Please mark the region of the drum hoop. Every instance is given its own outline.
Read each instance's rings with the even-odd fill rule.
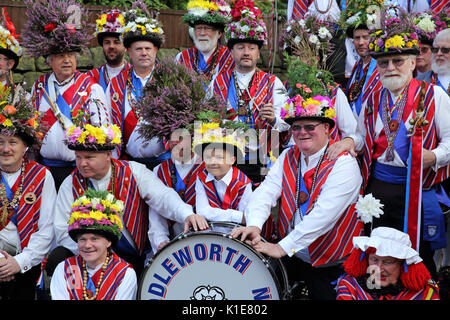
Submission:
[[[150,259],[148,264],[142,272],[139,282],[137,296],[137,300],[141,300],[141,291],[146,274],[157,257],[168,247],[174,243],[183,239],[198,235],[202,236],[211,235],[215,235],[230,239],[244,246],[259,257],[262,261],[272,277],[277,288],[281,300],[284,300],[286,293],[282,291],[280,280],[271,266],[270,266],[269,261],[265,256],[256,250],[250,245],[238,239],[233,238],[228,234],[222,233],[208,229],[203,231],[192,231],[188,233],[181,233],[166,244]],[[210,228],[213,226],[243,226],[243,225],[226,221],[219,221],[217,222],[208,222]],[[285,292],[288,288],[288,282],[287,273],[284,265],[280,259],[274,259],[281,267],[284,284],[286,285]],[[260,238],[265,242],[268,242],[262,237]]]

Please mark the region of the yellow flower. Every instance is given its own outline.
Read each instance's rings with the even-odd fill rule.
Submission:
[[[202,8],[207,9],[210,11],[218,11],[218,7],[215,3],[205,0],[192,0],[194,1],[189,1],[187,5],[187,10],[194,8]]]
[[[386,40],[385,45],[386,48],[393,47],[399,48],[403,48],[405,45],[405,43],[403,39],[404,38],[399,35],[396,35]]]
[[[304,106],[306,106],[312,104],[316,105],[320,105],[320,101],[312,99],[313,98],[309,98],[304,102]]]
[[[371,42],[369,45],[369,49],[372,50],[374,48],[374,44]]]
[[[325,112],[324,116],[327,118],[332,119],[336,118],[336,114],[334,110],[335,109],[330,109],[332,108],[328,109]]]
[[[11,120],[10,119],[6,119],[3,123],[4,126],[11,127],[13,124]]]
[[[409,40],[406,44],[407,49],[408,48],[411,48],[413,45],[414,44],[410,41]]]

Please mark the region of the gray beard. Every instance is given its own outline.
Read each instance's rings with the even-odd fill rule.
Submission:
[[[443,65],[438,65],[433,59],[432,61],[431,68],[433,72],[439,75],[449,75],[450,73],[450,61],[448,61]]]
[[[397,77],[391,78],[385,78],[384,76],[380,76],[380,80],[383,86],[389,90],[394,92],[399,90],[400,89],[405,85],[409,78],[408,79],[408,74],[401,74]]]

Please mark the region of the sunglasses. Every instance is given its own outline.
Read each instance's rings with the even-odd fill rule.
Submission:
[[[384,69],[388,67],[389,66],[389,62],[392,61],[392,63],[394,66],[395,67],[401,67],[407,59],[395,58],[391,59],[387,59],[377,60],[377,62],[376,62],[378,67]]]
[[[314,125],[315,124],[297,125],[293,125],[291,128],[292,131],[295,132],[299,132],[303,129],[307,132],[311,132],[315,130],[316,127],[322,124],[323,123],[319,123]]]
[[[442,47],[441,48],[437,47],[432,47],[434,48],[431,48],[432,53],[436,54],[437,52],[438,54],[439,50],[444,54],[448,54],[450,52],[450,48],[446,48]]]

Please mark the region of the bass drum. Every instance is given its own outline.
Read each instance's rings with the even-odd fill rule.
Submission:
[[[142,274],[137,295],[139,300],[276,300],[285,299],[288,285],[287,274],[283,265],[279,259],[267,258],[242,241],[231,238],[229,234],[233,228],[241,225],[225,222],[215,222],[210,224],[210,230],[181,234],[165,246],[152,258]]]

